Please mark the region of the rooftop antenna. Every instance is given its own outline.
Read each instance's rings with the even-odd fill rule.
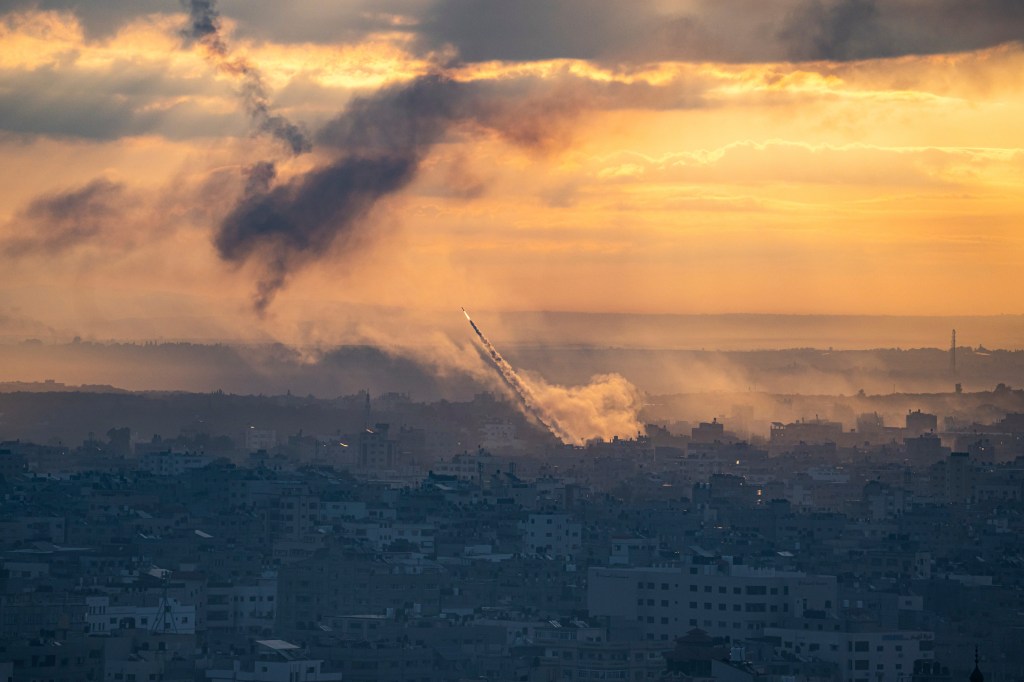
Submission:
[[[160,578],[162,582],[161,594],[158,606],[158,613],[151,626],[150,633],[154,634],[170,632],[177,634],[177,627],[172,606],[168,596],[168,590],[171,571],[155,567],[150,570],[150,574]]]

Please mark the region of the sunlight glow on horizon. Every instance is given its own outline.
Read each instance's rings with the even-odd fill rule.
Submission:
[[[279,187],[328,162],[315,138],[322,125],[359,97],[436,72],[500,95],[499,121],[516,123],[508,134],[461,121],[426,152],[415,180],[367,211],[370,230],[289,272],[275,307],[306,299],[403,307],[487,306],[494,309],[690,313],[736,312],[916,315],[1024,313],[1024,279],[1018,274],[1024,250],[1024,116],[1024,48],[1017,42],[963,52],[842,61],[763,62],[653,61],[631,64],[582,59],[458,62],[449,52],[424,50],[412,36],[416,26],[397,14],[389,27],[337,45],[236,36],[234,19],[225,17],[224,31],[233,50],[258,66],[274,111],[298,122],[314,138],[314,153],[289,160],[273,140],[255,136],[237,100],[238,84],[203,61],[201,52],[182,43],[180,13],[137,17],[105,37],[89,37],[73,13],[24,9],[0,16],[0,151],[7,167],[21,169],[0,191],[0,259],[11,276],[4,288],[5,308],[56,326],[68,305],[47,302],[51,296],[80,297],[85,290],[102,304],[105,291],[144,310],[148,296],[178,293],[205,306],[198,314],[263,324],[237,305],[253,290],[252,266],[227,265],[218,258],[211,236],[245,186],[242,170],[264,159],[275,159]],[[88,228],[40,219],[39,199],[83,190],[98,178],[111,187]],[[75,240],[32,250],[11,248],[60,228]]]

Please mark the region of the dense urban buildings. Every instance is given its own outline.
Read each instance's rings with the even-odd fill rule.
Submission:
[[[957,394],[961,412],[942,414],[909,408],[901,425],[887,426],[879,412],[854,414],[849,424],[815,416],[773,423],[766,434],[735,428],[726,414],[689,424],[650,423],[639,437],[563,446],[505,401],[484,393],[467,402],[418,403],[408,396],[359,394],[328,401],[311,398],[46,392],[2,394],[7,429],[34,410],[58,416],[68,401],[89,400],[99,421],[82,443],[13,441],[0,442],[0,558],[0,673],[8,680],[249,680],[723,680],[871,682],[967,680],[976,652],[987,680],[1024,680],[1020,618],[1024,605],[1024,392],[1003,388],[999,394]],[[144,434],[135,423],[157,402],[171,421],[189,415],[176,434]],[[1007,407],[988,423],[966,422],[967,413],[991,400]],[[905,396],[926,406],[941,403],[936,396]]]

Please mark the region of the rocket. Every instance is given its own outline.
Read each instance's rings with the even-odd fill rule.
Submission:
[[[552,416],[545,413],[530,389],[519,376],[511,365],[506,361],[486,337],[472,319],[464,307],[461,307],[463,313],[489,355],[494,366],[505,383],[518,397],[523,408],[545,428],[557,438],[564,442],[573,442],[571,438]]]
[[[461,309],[469,323],[478,336],[486,343],[486,340],[480,330],[474,322],[469,314],[463,306]]]

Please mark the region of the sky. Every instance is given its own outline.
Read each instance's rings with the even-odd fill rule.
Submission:
[[[628,2],[589,0],[353,0],[337,3],[287,3],[265,0],[111,0],[102,2],[0,1],[0,264],[0,323],[29,334],[68,330],[90,336],[271,338],[304,344],[368,340],[416,328],[417,315],[444,310],[566,311],[668,314],[991,315],[1024,313],[1024,78],[1024,3],[1013,0],[659,0]]]

